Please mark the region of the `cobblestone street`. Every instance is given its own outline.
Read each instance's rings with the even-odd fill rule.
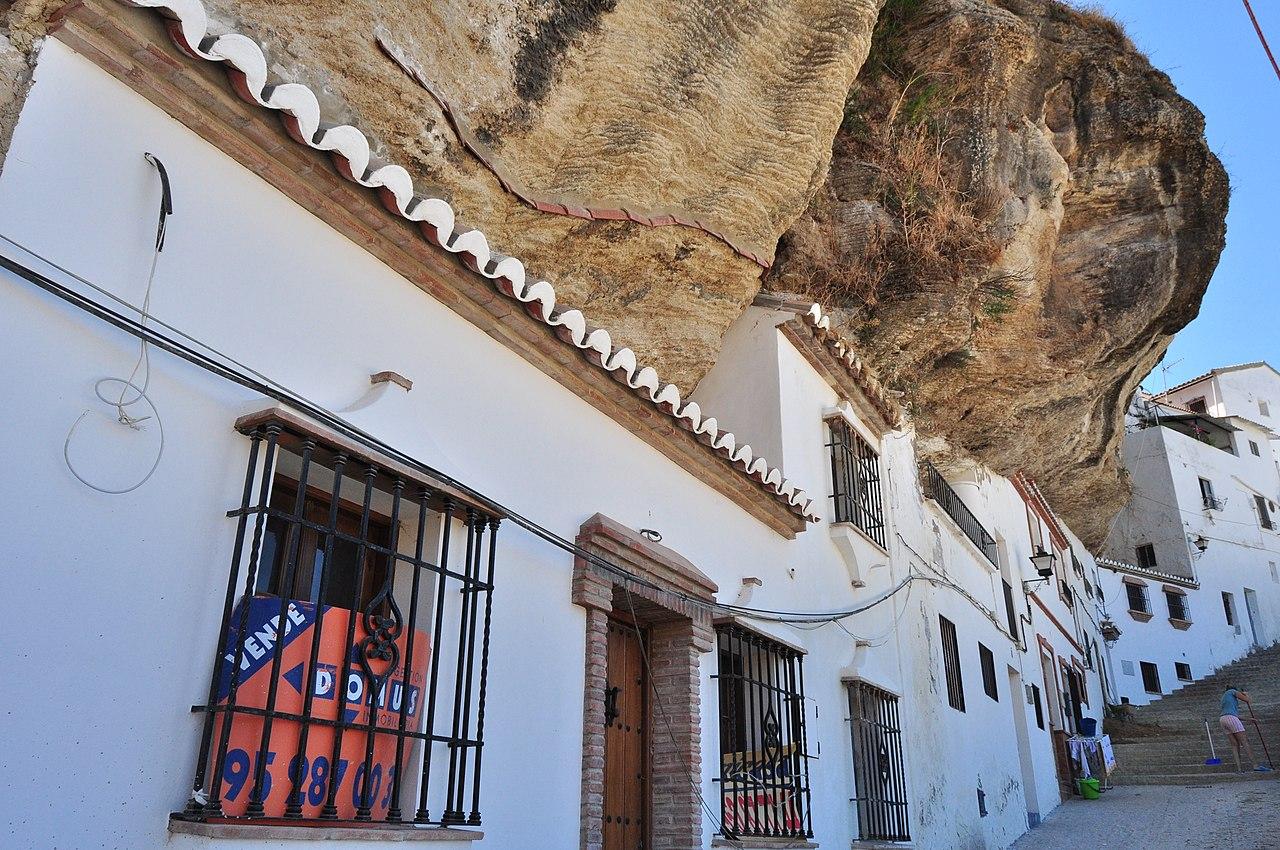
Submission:
[[[1095,801],[1070,800],[1049,816],[1044,823],[1014,844],[1015,850],[1082,850],[1086,848],[1129,848],[1133,850],[1158,850],[1180,848],[1200,850],[1273,850],[1280,847],[1280,781],[1265,780],[1200,786],[1133,786],[1116,788]]]

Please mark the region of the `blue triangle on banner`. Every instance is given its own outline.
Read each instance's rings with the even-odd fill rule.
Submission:
[[[283,678],[292,685],[300,695],[303,690],[303,664],[299,663],[297,666],[288,671],[283,674]]]

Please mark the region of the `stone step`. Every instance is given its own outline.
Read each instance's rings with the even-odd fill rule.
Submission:
[[[1223,774],[1202,773],[1198,774],[1158,774],[1126,775],[1118,772],[1113,778],[1114,784],[1137,785],[1191,785],[1257,781],[1261,779],[1275,779],[1278,771],[1266,774],[1249,771],[1242,774],[1227,773]]]

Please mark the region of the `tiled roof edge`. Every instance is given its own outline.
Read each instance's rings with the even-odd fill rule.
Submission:
[[[224,64],[233,87],[242,100],[280,113],[287,132],[296,142],[330,154],[340,173],[348,180],[376,191],[386,209],[418,225],[423,236],[434,245],[457,255],[471,271],[490,280],[501,294],[521,304],[530,315],[550,327],[563,342],[573,345],[592,363],[651,402],[699,440],[807,521],[819,520],[805,491],[798,488],[745,444],[739,446],[733,433],[719,431],[715,417],[705,417],[696,402],[683,402],[677,386],[662,382],[653,367],[641,366],[631,348],[614,348],[610,335],[603,329],[589,330],[585,316],[579,310],[555,311],[555,289],[548,281],[527,282],[524,265],[519,259],[494,252],[480,230],[457,230],[454,211],[444,199],[417,194],[411,176],[403,166],[374,162],[368,138],[355,126],[323,124],[318,99],[307,86],[295,83],[268,84],[268,59],[259,44],[242,34],[210,35],[209,16],[201,0],[117,0],[124,5],[150,9],[165,17],[168,31],[179,48],[191,57]]]
[[[1193,579],[1168,573],[1163,571],[1146,568],[1110,557],[1102,556],[1095,559],[1096,563],[1100,566],[1110,569],[1115,572],[1123,572],[1156,579],[1188,587],[1199,588],[1199,582]]]
[[[812,329],[814,334],[840,362],[863,391],[869,401],[890,427],[897,427],[903,419],[902,407],[892,398],[875,373],[856,353],[851,343],[832,328],[831,318],[818,303],[813,303],[803,315],[804,322]]]

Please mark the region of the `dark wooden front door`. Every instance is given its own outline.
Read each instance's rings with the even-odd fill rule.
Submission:
[[[606,714],[604,816],[604,850],[642,850],[647,847],[649,798],[648,791],[647,691],[648,687],[641,637],[633,625],[610,619],[609,623],[605,703]]]

